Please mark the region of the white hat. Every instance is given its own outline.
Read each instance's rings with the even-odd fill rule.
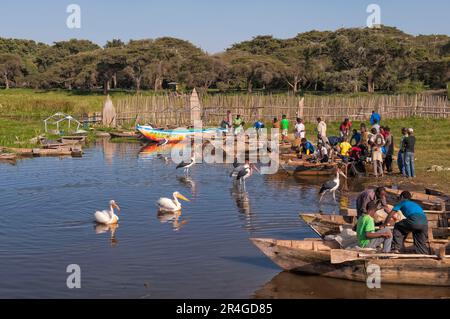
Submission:
[[[409,128],[408,131],[410,133],[414,133],[414,132],[413,128]]]

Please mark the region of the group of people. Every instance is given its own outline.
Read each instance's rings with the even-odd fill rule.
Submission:
[[[420,254],[429,254],[430,250],[428,246],[428,222],[423,209],[420,205],[410,200],[412,196],[410,192],[406,191],[402,192],[399,197],[399,202],[390,210],[386,202],[386,191],[382,186],[375,189],[369,189],[361,193],[358,197],[356,201],[358,218],[356,228],[359,247],[364,248],[382,249],[383,253],[398,253],[402,251],[404,247],[404,241],[411,232],[413,236],[415,253]],[[379,210],[384,210],[388,217],[382,222],[376,225],[375,217]],[[395,221],[395,217],[400,211],[404,219],[395,223],[392,232],[389,227],[392,221]]]
[[[339,127],[339,136],[327,136],[327,123],[321,117],[317,117],[317,125],[315,131],[317,135],[317,144],[315,145],[308,139],[304,120],[297,117],[294,129],[294,135],[300,157],[305,156],[308,160],[323,163],[329,162],[335,157],[339,157],[345,162],[352,162],[359,167],[359,172],[365,173],[365,167],[364,162],[372,162],[375,177],[382,177],[384,172],[393,173],[393,161],[395,150],[394,137],[389,126],[381,126],[381,116],[378,112],[372,111],[369,128],[365,123],[361,123],[359,129],[353,128],[353,122],[346,117]],[[415,150],[415,138],[413,128],[403,128],[397,158],[397,166],[404,177],[415,178],[414,156]],[[243,133],[244,122],[240,114],[234,118],[229,110],[221,124],[221,128],[236,135]],[[281,131],[281,143],[290,143],[288,138],[290,127],[290,122],[286,115],[282,115],[281,120],[273,118],[272,127]],[[253,126],[259,134],[266,124],[261,120],[257,120]]]
[[[370,161],[373,165],[374,175],[377,177],[382,177],[385,171],[389,173],[393,173],[393,161],[395,149],[394,144],[394,137],[389,126],[380,126],[382,116],[373,110],[370,120],[370,130],[365,123],[361,123],[359,130],[353,128],[353,124],[349,118],[345,118],[339,127],[339,136],[327,136],[327,125],[321,117],[317,118],[317,125],[316,129],[317,137],[317,145],[313,145],[306,137],[305,125],[303,119],[297,118],[294,132],[295,138],[300,141],[299,152],[301,156],[305,155],[312,160],[323,163],[330,161],[335,156],[340,158],[345,162],[353,162],[360,163],[361,170],[365,173],[365,166],[361,162]],[[403,176],[412,178],[415,177],[414,161],[415,141],[414,130],[411,128],[403,128],[397,160],[398,167]]]

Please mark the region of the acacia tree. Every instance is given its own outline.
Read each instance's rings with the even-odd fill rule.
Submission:
[[[10,89],[10,84],[13,80],[15,76],[17,76],[21,74],[22,61],[19,55],[13,54],[0,54],[0,73],[2,77],[3,81],[5,85],[5,89]]]
[[[119,48],[108,48],[99,53],[98,63],[97,66],[97,71],[99,79],[103,84],[103,91],[105,95],[109,92],[111,86],[111,82],[113,78],[117,73],[125,68],[126,64],[126,57],[123,49]]]

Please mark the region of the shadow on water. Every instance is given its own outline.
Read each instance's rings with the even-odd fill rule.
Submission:
[[[433,299],[448,298],[449,294],[448,287],[428,287],[404,285],[394,285],[382,284],[380,289],[369,289],[365,283],[353,282],[344,280],[314,276],[295,274],[286,272],[282,272],[276,276],[253,294],[252,298],[263,299]]]

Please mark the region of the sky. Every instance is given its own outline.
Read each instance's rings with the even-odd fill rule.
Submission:
[[[249,40],[258,35],[272,35],[279,38],[290,38],[302,32],[313,30],[335,30],[342,27],[364,27],[370,13],[366,13],[367,5],[374,3],[381,7],[381,24],[394,26],[410,34],[450,34],[450,0],[429,0],[423,1],[409,0],[274,0],[270,1],[262,0],[156,0],[129,0],[125,1],[109,0],[14,0],[0,0],[0,37],[29,39],[50,44],[54,42],[73,38],[90,40],[102,46],[110,39],[119,38],[125,41],[132,39],[155,38],[163,36],[170,36],[188,40],[209,53],[217,53],[240,41]],[[69,4],[78,4],[81,9],[81,29],[69,29],[65,23],[69,15],[66,11]]]

